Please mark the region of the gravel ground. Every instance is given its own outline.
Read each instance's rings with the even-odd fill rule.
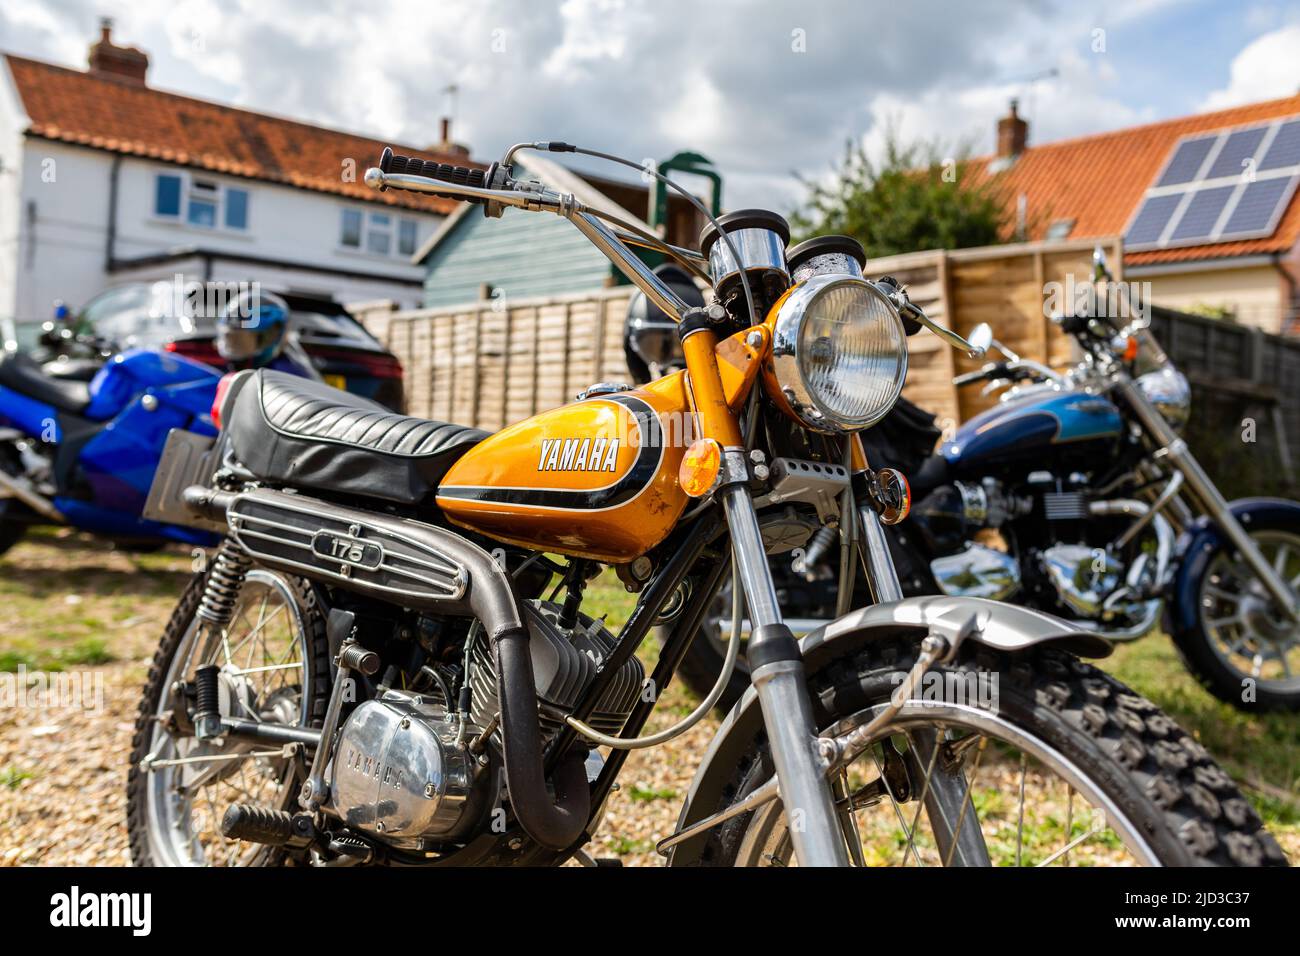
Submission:
[[[192,557],[179,550],[147,555],[124,554],[83,536],[61,533],[31,538],[0,559],[0,683],[11,695],[20,671],[37,680],[72,682],[86,696],[65,707],[0,706],[0,865],[122,865],[127,863],[124,786],[135,708],[154,646],[190,569]],[[625,865],[659,865],[654,842],[671,832],[696,766],[718,724],[710,717],[670,744],[631,755],[591,850],[595,856],[619,857]],[[661,729],[690,711],[695,698],[674,685],[650,722],[650,730]],[[1300,855],[1298,827],[1272,827],[1292,859]],[[890,820],[876,833],[877,846],[889,850],[898,833]],[[1111,862],[1102,848],[1087,861]]]

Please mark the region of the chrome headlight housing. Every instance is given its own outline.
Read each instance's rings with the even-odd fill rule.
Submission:
[[[875,285],[851,275],[817,275],[793,289],[779,307],[773,330],[773,347],[765,381],[775,400],[803,425],[822,432],[842,433],[863,430],[881,420],[896,403],[906,378],[908,355],[903,325],[895,307]]]
[[[1144,374],[1135,379],[1137,386],[1171,427],[1180,431],[1186,424],[1190,415],[1191,392],[1189,383],[1185,375],[1170,365]]]

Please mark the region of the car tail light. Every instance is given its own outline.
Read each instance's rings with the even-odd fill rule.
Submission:
[[[214,342],[210,339],[181,339],[168,342],[164,347],[167,351],[201,363],[220,368],[225,366],[225,362],[217,350]]]
[[[360,374],[379,379],[403,379],[403,370],[401,364],[394,356],[384,353],[347,349],[325,347],[314,345],[306,345],[305,349],[312,357],[328,366],[343,364],[351,367],[351,374]]]
[[[221,411],[230,383],[238,373],[234,372],[223,375],[219,381],[210,411],[210,416],[214,425],[219,431],[222,427]]]

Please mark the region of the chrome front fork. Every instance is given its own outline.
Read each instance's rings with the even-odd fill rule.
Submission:
[[[1254,541],[1232,514],[1227,502],[1187,446],[1131,379],[1125,377],[1119,381],[1117,388],[1144,426],[1160,446],[1155,455],[1165,458],[1171,466],[1183,475],[1188,489],[1258,578],[1280,609],[1293,623],[1300,622],[1300,610],[1297,606],[1297,597],[1264,556]]]
[[[747,653],[769,740],[770,749],[794,851],[801,866],[848,866],[847,848],[836,812],[806,685],[806,675],[796,640],[784,625],[752,499],[743,477],[747,474],[743,452],[727,449],[725,483],[720,493],[731,534],[738,574],[748,603],[752,627]]]

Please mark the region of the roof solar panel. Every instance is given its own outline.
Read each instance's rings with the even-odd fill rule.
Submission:
[[[1232,132],[1227,138],[1204,178],[1211,179],[1240,175],[1248,169],[1247,161],[1253,158],[1268,130],[1268,125]]]
[[[1135,251],[1269,236],[1300,186],[1300,117],[1294,115],[1248,126],[1195,134],[1176,143],[1156,181],[1149,186],[1125,233],[1125,244]]]
[[[1130,244],[1154,243],[1159,239],[1182,198],[1181,193],[1172,195],[1158,196],[1147,199],[1134,219],[1125,237],[1125,241]]]
[[[1300,165],[1300,119],[1281,124],[1275,137],[1257,168],[1262,171],[1290,166]]]
[[[1246,185],[1240,199],[1218,239],[1224,240],[1267,231],[1274,221],[1284,198],[1289,198],[1297,178],[1284,176],[1260,180]]]
[[[1217,134],[1201,138],[1185,141],[1180,144],[1156,185],[1163,186],[1189,182],[1194,180],[1205,159],[1217,138]]]
[[[1192,197],[1172,233],[1170,241],[1182,241],[1196,239],[1208,240],[1236,185],[1200,189]]]

